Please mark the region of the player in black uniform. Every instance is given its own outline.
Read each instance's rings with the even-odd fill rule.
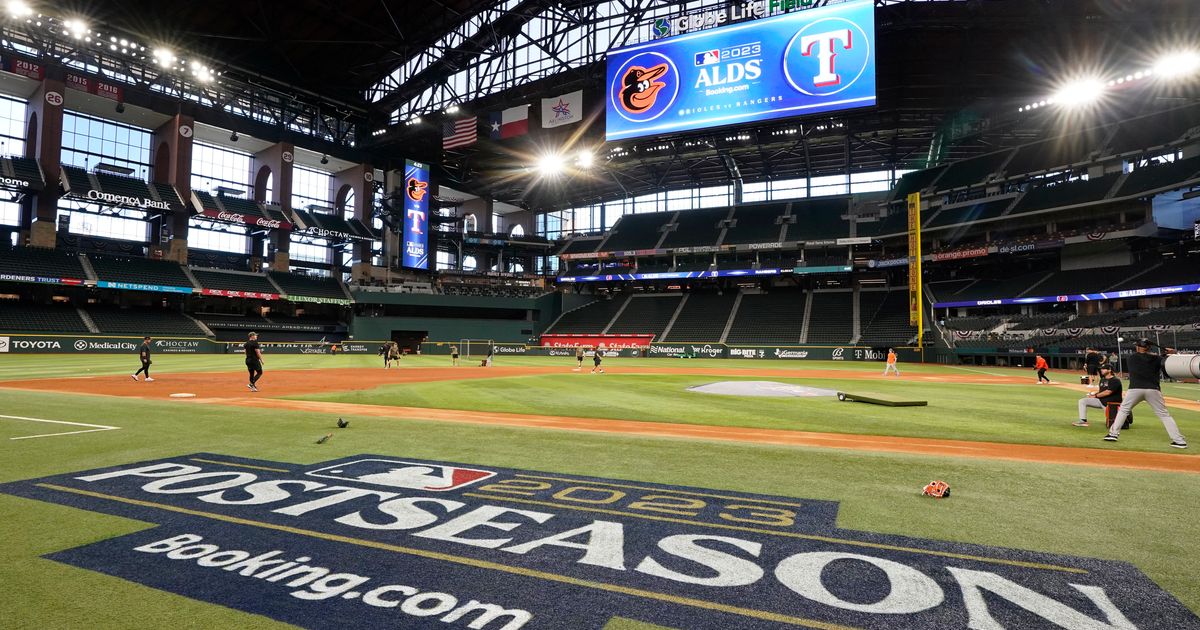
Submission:
[[[1129,376],[1129,389],[1107,434],[1103,439],[1107,441],[1117,441],[1121,429],[1133,406],[1143,401],[1147,402],[1164,426],[1172,441],[1169,446],[1181,449],[1187,448],[1187,442],[1166,407],[1160,387],[1160,379],[1163,370],[1164,356],[1148,352],[1153,343],[1144,337],[1135,343],[1135,353],[1126,360]],[[1162,348],[1164,355],[1175,353],[1173,348]]]
[[[1110,405],[1121,403],[1123,387],[1120,378],[1113,374],[1111,366],[1105,365],[1098,370],[1102,373],[1102,379],[1097,382],[1098,392],[1090,393],[1078,401],[1079,420],[1075,422],[1072,426],[1085,427],[1089,426],[1086,414],[1088,408],[1097,408],[1105,410],[1105,418],[1109,417]]]
[[[1085,371],[1089,381],[1089,388],[1098,386],[1097,380],[1100,375],[1101,353],[1095,349],[1090,347],[1086,349],[1084,361]]]
[[[603,354],[603,346],[598,346],[593,353],[593,362],[594,366],[590,373],[605,373],[601,366]]]
[[[141,368],[132,375],[133,380],[138,381],[140,374],[145,373],[145,382],[154,382],[154,380],[150,375],[150,366],[152,362],[151,357],[151,336],[145,336],[143,343],[140,347],[139,351],[139,355],[141,362]]]
[[[263,366],[261,346],[257,340],[258,336],[256,332],[252,332],[248,334],[248,340],[244,345],[246,366],[249,374],[248,388],[253,392],[259,391],[256,386],[257,381],[263,376]]]

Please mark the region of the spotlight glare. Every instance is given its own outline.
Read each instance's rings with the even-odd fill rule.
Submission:
[[[456,104],[452,104],[445,110],[447,114],[453,114],[459,112],[459,106]]]
[[[1170,79],[1180,78],[1194,74],[1200,69],[1200,54],[1195,51],[1182,51],[1164,55],[1154,65],[1152,72],[1159,76]]]
[[[14,17],[24,17],[32,14],[33,12],[32,8],[25,2],[18,0],[14,0],[7,3],[7,8],[10,15]]]
[[[557,175],[563,171],[563,162],[562,157],[556,154],[548,153],[539,158],[537,165],[538,170],[540,175],[549,177]]]
[[[594,155],[589,151],[585,150],[581,150],[577,157],[577,164],[582,168],[590,168],[594,162]]]
[[[1090,105],[1101,98],[1105,90],[1105,85],[1101,80],[1094,78],[1085,78],[1072,81],[1064,85],[1057,91],[1052,100],[1066,107],[1074,107]]]

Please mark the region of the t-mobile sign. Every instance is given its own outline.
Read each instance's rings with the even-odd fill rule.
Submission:
[[[429,266],[428,247],[428,231],[429,203],[427,195],[428,191],[429,169],[428,165],[410,160],[406,160],[404,182],[405,192],[402,266],[427,270]]]

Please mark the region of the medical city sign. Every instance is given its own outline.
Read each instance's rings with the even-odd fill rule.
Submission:
[[[1130,564],[838,529],[837,503],[376,455],[361,455],[307,466],[200,453],[0,485],[0,492],[154,523],[158,526],[46,555],[48,559],[300,626],[338,628],[603,629],[614,617],[691,630],[786,628],[1065,628],[1069,630],[1198,629],[1200,619]]]

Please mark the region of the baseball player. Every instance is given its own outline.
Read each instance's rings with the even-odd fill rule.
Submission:
[[[1043,384],[1043,380],[1047,384],[1051,383],[1050,379],[1045,375],[1048,368],[1048,364],[1044,357],[1037,355],[1035,362],[1035,369],[1037,372],[1038,377],[1037,384]]]
[[[1117,441],[1120,431],[1132,408],[1143,400],[1148,403],[1165,428],[1171,440],[1170,447],[1184,449],[1188,446],[1185,437],[1181,434],[1175,421],[1167,410],[1160,387],[1160,379],[1163,372],[1164,356],[1150,353],[1149,348],[1153,345],[1149,339],[1141,338],[1135,344],[1135,353],[1126,360],[1129,376],[1129,389],[1108,432],[1103,439],[1107,441]],[[1172,348],[1162,348],[1164,354],[1172,354],[1176,351]]]
[[[897,377],[901,376],[901,374],[897,367],[897,356],[894,349],[889,348],[884,372],[882,376],[886,377],[890,371],[894,372]]]
[[[1101,353],[1094,348],[1088,347],[1085,352],[1084,365],[1089,384],[1089,388],[1098,388],[1097,380],[1100,375]]]
[[[459,366],[460,357],[459,348],[455,345],[451,345],[450,349],[452,360],[452,366],[456,367]]]
[[[389,364],[394,363],[398,369],[401,357],[401,353],[397,342],[391,342],[389,346],[389,352],[388,356]]]
[[[575,356],[577,363],[577,367],[572,371],[581,371],[585,354],[585,350],[583,346],[576,346]]]
[[[592,374],[599,373],[603,374],[604,370],[601,366],[604,349],[604,345],[601,345],[595,349],[593,353],[593,367],[591,371]]]
[[[1120,378],[1114,375],[1111,366],[1106,365],[1099,369],[1102,374],[1102,379],[1097,382],[1098,391],[1089,393],[1078,401],[1079,420],[1073,423],[1073,426],[1082,427],[1090,427],[1087,417],[1087,409],[1092,408],[1102,409],[1107,413],[1110,404],[1121,404],[1123,387]]]
[[[257,339],[259,335],[255,332],[248,333],[248,341],[244,344],[245,360],[249,376],[248,388],[253,392],[258,392],[256,384],[263,374],[263,364],[261,347]]]
[[[142,344],[139,350],[139,355],[141,363],[141,368],[132,375],[133,380],[138,381],[140,374],[145,373],[145,382],[154,382],[154,380],[150,375],[150,365],[152,364],[151,355],[151,336],[145,336]]]

